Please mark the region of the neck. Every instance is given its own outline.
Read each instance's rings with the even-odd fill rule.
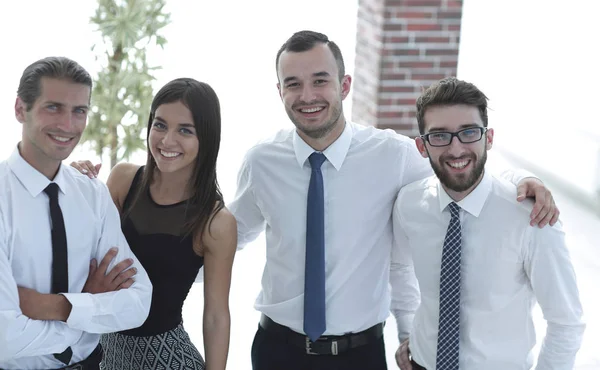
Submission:
[[[162,204],[174,204],[186,200],[191,196],[188,187],[188,183],[191,176],[190,171],[181,171],[170,173],[164,173],[155,168],[153,179],[150,185],[150,191],[155,202]]]
[[[18,143],[18,149],[21,156],[24,160],[34,168],[41,173],[50,180],[53,180],[57,173],[60,167],[61,161],[59,160],[51,159],[34,147],[30,147],[23,142]]]
[[[314,138],[307,135],[298,129],[296,130],[300,137],[310,146],[317,151],[323,151],[326,149],[338,139],[344,131],[346,123],[343,114],[335,125],[333,129],[324,136],[320,138]]]
[[[448,188],[448,187],[443,184],[442,185],[443,188],[450,197],[452,199],[456,202],[458,202],[462,200],[466,197],[479,185],[483,178],[485,172],[482,172],[481,176],[480,176],[474,184],[470,187],[467,190],[458,192]]]

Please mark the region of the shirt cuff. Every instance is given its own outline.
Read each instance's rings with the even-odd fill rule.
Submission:
[[[91,321],[94,310],[94,306],[91,294],[87,293],[60,293],[71,303],[72,307],[70,314],[66,322],[69,327],[81,330]]]
[[[409,338],[410,331],[412,328],[412,326],[415,314],[406,314],[404,315],[395,315],[397,326],[398,334],[398,338],[400,343]]]

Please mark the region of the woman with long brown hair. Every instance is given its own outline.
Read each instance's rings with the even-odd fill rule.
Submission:
[[[216,176],[216,164],[220,143],[221,121],[219,100],[213,89],[207,84],[188,78],[180,78],[170,82],[160,89],[152,102],[147,135],[148,154],[145,167],[123,162],[116,165],[110,173],[107,183],[113,199],[121,214],[123,231],[131,248],[146,270],[153,285],[153,297],[149,316],[145,323],[138,328],[123,332],[104,335],[101,341],[105,353],[101,368],[107,370],[162,369],[225,369],[230,335],[229,293],[232,267],[237,241],[236,219],[225,207]],[[183,328],[181,307],[202,265],[204,268],[204,307],[203,328],[206,363]],[[98,170],[88,161],[77,161],[70,165],[91,176]]]

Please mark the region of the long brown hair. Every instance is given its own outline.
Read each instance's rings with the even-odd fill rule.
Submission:
[[[208,84],[189,78],[178,78],[168,83],[159,90],[153,100],[148,121],[147,144],[149,148],[148,139],[156,111],[160,105],[178,102],[183,103],[191,112],[199,144],[199,150],[195,163],[193,172],[187,184],[188,190],[191,195],[187,201],[186,214],[185,235],[202,236],[206,226],[210,224],[215,214],[219,212],[224,206],[223,197],[218,184],[216,172],[216,164],[220,146],[221,130],[221,117],[219,100],[214,90]],[[146,165],[144,169],[141,182],[134,201],[128,209],[132,209],[140,195],[148,192],[157,168],[156,163],[149,149],[148,149]],[[187,212],[193,209],[193,213]]]

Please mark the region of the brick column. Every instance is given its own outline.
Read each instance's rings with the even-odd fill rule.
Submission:
[[[448,76],[456,76],[462,9],[462,0],[359,0],[355,66],[353,87],[352,120],[358,123],[384,128],[390,128],[409,136],[414,136],[418,134],[415,112],[415,102],[421,91],[435,81]]]

